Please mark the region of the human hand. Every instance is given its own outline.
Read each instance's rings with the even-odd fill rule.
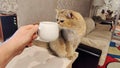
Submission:
[[[15,56],[19,54],[23,51],[26,46],[31,46],[32,41],[37,37],[38,25],[25,25],[27,26],[23,26],[19,28],[11,38],[2,43],[2,45],[0,47],[0,58],[1,56],[0,61],[0,68],[5,68],[6,64]]]
[[[31,44],[33,40],[37,37],[38,25],[27,25],[25,26],[21,26],[9,40],[14,46],[16,50],[17,49],[18,51],[22,51],[26,46],[30,46],[33,44]]]

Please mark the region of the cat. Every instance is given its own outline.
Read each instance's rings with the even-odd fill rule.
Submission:
[[[62,33],[63,35],[62,40],[65,40],[63,41],[62,42],[60,38],[59,38],[60,40],[56,40],[56,41],[49,43],[51,44],[50,46],[52,49],[53,50],[60,56],[62,57],[65,56],[69,58],[72,58],[73,54],[74,56],[75,51],[77,48],[79,44],[81,39],[86,33],[86,24],[84,19],[79,12],[78,12],[71,10],[65,9],[61,9],[63,10],[56,10],[57,12],[56,16],[57,22],[60,26],[62,28],[60,29],[64,31]],[[60,43],[64,45],[57,45],[55,44],[60,44]],[[62,53],[62,54],[59,53],[63,52]],[[65,49],[67,50],[64,50]]]
[[[78,55],[75,51],[77,48],[79,44],[81,39],[86,33],[86,24],[84,19],[80,13],[72,10],[64,9],[60,9],[62,10],[56,10],[57,14],[56,15],[57,23],[59,24],[60,28],[60,35],[58,39],[54,41],[47,43],[38,41],[34,42],[35,45],[42,46],[48,49],[55,55],[61,57],[66,57],[70,59],[74,59],[72,58],[76,59],[74,58],[78,56],[76,55]]]

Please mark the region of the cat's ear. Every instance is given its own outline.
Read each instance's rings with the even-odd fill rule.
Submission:
[[[60,10],[61,9],[56,9],[54,10],[58,13]]]
[[[73,16],[72,12],[68,12],[67,15],[67,16],[69,19],[73,18]]]
[[[70,11],[68,15],[69,18],[76,19],[81,19],[81,14],[77,12],[73,11]]]

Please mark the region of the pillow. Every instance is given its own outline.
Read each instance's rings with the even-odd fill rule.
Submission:
[[[86,22],[87,30],[86,29],[87,33],[86,31],[87,34],[91,32],[91,31],[95,29],[95,23],[92,18],[86,17],[84,18]]]

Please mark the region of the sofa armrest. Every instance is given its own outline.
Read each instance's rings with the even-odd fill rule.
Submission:
[[[95,29],[99,30],[110,31],[111,27],[111,25],[105,25],[98,23],[96,23]]]
[[[88,34],[89,33],[95,29],[95,23],[93,19],[89,17],[84,17],[84,18],[86,22],[86,29],[87,27],[86,33]]]

